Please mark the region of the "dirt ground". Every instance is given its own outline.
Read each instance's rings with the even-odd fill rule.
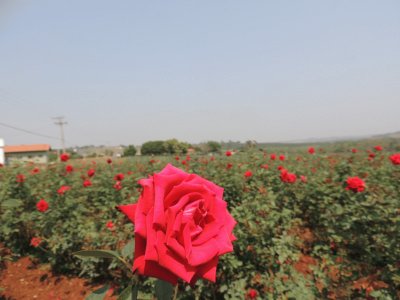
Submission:
[[[84,279],[78,278],[70,278],[63,276],[53,276],[48,266],[44,265],[34,265],[28,256],[13,262],[6,262],[6,267],[0,271],[0,300],[21,300],[25,299],[56,300],[75,300],[84,299],[92,291],[96,290],[100,286],[93,286],[88,284]],[[111,296],[111,290],[105,299],[109,300],[117,298]]]

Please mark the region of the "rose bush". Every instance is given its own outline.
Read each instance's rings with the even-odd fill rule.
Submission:
[[[203,278],[215,282],[218,257],[233,250],[232,242],[235,238],[232,232],[236,222],[226,209],[227,205],[223,198],[223,188],[195,174],[189,174],[169,164],[160,172],[138,182],[143,186],[143,191],[137,203],[119,206],[120,210],[135,224],[135,254],[133,268],[140,274],[159,278],[176,285],[178,277],[189,283],[194,284],[198,278]]]
[[[207,179],[224,188],[224,197],[230,213],[238,223],[235,230],[234,254],[219,257],[216,283],[198,279],[193,289],[183,284],[176,287],[178,299],[223,299],[228,300],[245,299],[256,294],[255,299],[380,299],[398,299],[399,282],[400,240],[400,169],[390,157],[400,151],[400,143],[382,143],[384,150],[368,161],[368,156],[376,142],[367,144],[348,144],[324,146],[324,152],[317,150],[314,155],[308,155],[305,145],[283,148],[236,150],[234,155],[228,157],[223,153],[208,155],[193,154],[189,157],[159,156],[153,157],[117,158],[109,164],[106,158],[73,159],[68,162],[73,166],[73,172],[65,173],[66,164],[61,162],[45,165],[24,164],[0,168],[0,244],[17,255],[34,257],[36,262],[46,264],[56,273],[71,276],[80,275],[108,285],[117,286],[116,295],[136,283],[139,299],[154,299],[154,289],[158,281],[131,273],[134,245],[132,238],[133,224],[114,208],[119,205],[136,202],[142,190],[137,180],[159,172],[168,162],[180,167],[182,159],[186,161],[185,170]],[[118,253],[127,263],[127,268],[117,259],[90,258],[80,259],[73,255],[77,250],[104,249],[107,254]],[[298,181],[289,184],[281,179],[283,168],[297,175]],[[356,190],[348,189],[347,180],[356,174],[365,184],[350,184]],[[39,199],[45,199],[49,206],[44,213],[37,208]],[[269,159],[272,152],[286,155],[285,161]],[[56,193],[62,185],[72,188],[63,195]],[[34,236],[41,241],[37,247],[29,243]],[[115,174],[124,174],[123,181],[114,181]],[[96,174],[91,178],[87,172],[92,167]],[[248,169],[253,175],[248,178],[243,175]],[[90,180],[92,186],[84,187],[85,180]],[[18,174],[22,179],[20,183],[16,179]],[[359,149],[354,154],[350,149]]]

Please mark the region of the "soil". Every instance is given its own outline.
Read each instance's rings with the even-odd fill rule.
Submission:
[[[0,277],[0,300],[40,299],[49,300],[76,300],[83,299],[93,291],[100,287],[91,285],[85,280],[81,278],[71,278],[63,276],[56,276],[51,273],[49,266],[43,265],[35,265],[29,257],[25,257],[16,261],[5,263],[5,268],[1,270]],[[109,294],[113,293],[111,290],[105,298],[106,300],[117,299]]]

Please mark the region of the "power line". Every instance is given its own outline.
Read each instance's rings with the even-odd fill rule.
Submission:
[[[34,135],[51,139],[60,140],[59,138],[42,134],[41,133],[37,133],[32,131],[20,128],[10,125],[0,122],[0,126],[6,127],[9,128],[23,132],[33,135]]]
[[[15,104],[15,102],[19,102],[20,104],[24,104],[24,105],[28,104],[28,101],[25,100],[18,96],[17,97],[14,95],[10,94],[10,92],[2,88],[0,88],[0,101],[12,104]]]

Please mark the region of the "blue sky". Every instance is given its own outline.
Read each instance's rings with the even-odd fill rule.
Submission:
[[[6,124],[57,138],[60,131],[51,118],[62,115],[69,124],[65,127],[67,146],[94,144],[98,145],[139,144],[147,140],[176,138],[193,143],[210,140],[256,140],[260,142],[286,141],[317,137],[354,136],[400,131],[400,1],[372,1],[364,0],[342,1],[126,1],[84,0],[52,1],[5,0],[0,3],[0,123]],[[47,143],[59,148],[59,141],[27,134],[0,125],[0,136],[8,144]]]

